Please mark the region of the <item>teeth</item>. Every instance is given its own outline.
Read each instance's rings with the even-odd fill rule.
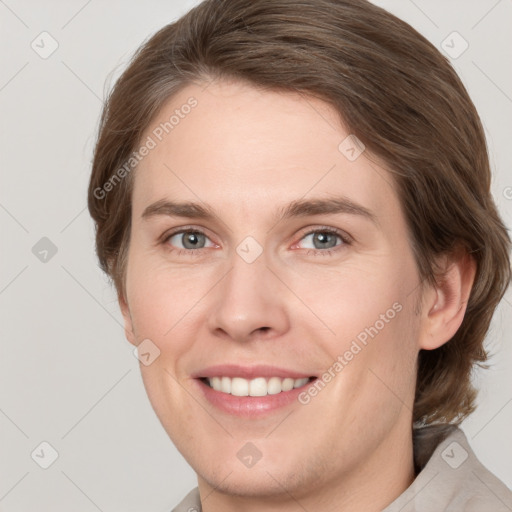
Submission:
[[[271,377],[268,382],[267,385],[267,393],[272,395],[275,394],[280,393],[282,390],[282,379],[281,379],[277,377]]]
[[[249,383],[246,379],[240,378],[233,378],[231,382],[231,394],[235,396],[249,396]]]
[[[221,388],[220,390],[225,393],[231,393],[231,378],[227,377],[222,377],[221,382]]]
[[[267,383],[265,378],[255,378],[249,382],[249,393],[248,391],[249,396],[267,396]]]
[[[236,396],[250,396],[257,397],[277,394],[284,391],[288,391],[305,385],[309,380],[309,378],[303,378],[299,379],[272,377],[268,379],[260,377],[250,380],[238,377],[232,378],[224,376],[220,377],[207,378],[209,384],[214,390],[229,394]]]
[[[218,377],[214,377],[213,379],[212,377],[210,384],[213,388],[215,390],[220,391],[221,389],[221,379]]]

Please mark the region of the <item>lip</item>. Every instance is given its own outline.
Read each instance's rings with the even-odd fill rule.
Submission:
[[[199,391],[207,401],[220,411],[229,415],[244,418],[260,418],[270,415],[274,412],[293,404],[299,405],[298,396],[310,386],[313,380],[298,388],[294,388],[288,391],[284,391],[274,395],[268,395],[261,397],[241,397],[217,391],[204,382],[204,378],[209,378],[223,376],[232,377],[241,377],[247,379],[251,379],[259,377],[275,377],[296,379],[314,377],[314,375],[268,365],[257,365],[248,367],[227,364],[207,367],[193,375],[193,381],[198,387]]]
[[[208,378],[226,376],[231,378],[235,377],[239,377],[247,379],[253,379],[259,377],[269,378],[273,376],[283,378],[289,378],[298,379],[303,378],[316,377],[316,375],[286,369],[271,365],[261,365],[244,366],[233,364],[222,364],[208,367],[197,372],[192,375],[193,378]]]
[[[249,397],[251,396],[240,397],[214,390],[205,383],[201,379],[197,378],[192,381],[199,387],[199,390],[209,403],[221,411],[230,415],[245,418],[259,418],[270,415],[274,412],[294,403],[299,406],[298,395],[310,386],[311,382],[306,383],[305,385],[288,391],[284,391],[274,395],[268,395],[261,397]]]

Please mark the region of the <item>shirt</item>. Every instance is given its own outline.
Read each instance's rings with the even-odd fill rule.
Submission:
[[[414,481],[401,495],[381,512],[512,512],[512,493],[507,486],[481,464],[471,448],[463,431],[455,425],[432,425],[413,430],[413,446],[415,470],[417,475]],[[198,486],[188,494],[172,512],[202,512]]]

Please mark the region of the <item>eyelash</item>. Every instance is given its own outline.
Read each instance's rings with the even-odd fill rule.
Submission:
[[[330,249],[308,249],[306,254],[308,255],[312,254],[316,256],[331,256],[338,252],[344,246],[349,246],[354,242],[346,234],[334,228],[325,226],[320,226],[305,233],[300,239],[301,240],[310,235],[316,233],[326,233],[335,235],[339,237],[343,243]],[[190,233],[203,235],[209,238],[204,232],[198,229],[190,227],[190,228],[185,227],[163,235],[161,242],[170,251],[179,255],[185,255],[189,256],[196,255],[201,255],[205,248],[201,248],[196,250],[170,248],[168,242],[170,238],[178,234]]]

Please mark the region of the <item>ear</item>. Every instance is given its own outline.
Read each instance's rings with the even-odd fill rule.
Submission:
[[[437,262],[441,268],[441,275],[435,287],[430,287],[426,293],[422,313],[422,326],[419,339],[419,349],[432,350],[441,346],[453,337],[462,323],[466,310],[468,301],[476,273],[476,261],[469,255],[465,249],[460,249],[450,256],[444,256]]]
[[[118,293],[118,300],[120,307],[124,320],[124,324],[125,336],[128,341],[135,346],[137,346],[133,328],[133,324],[131,316],[127,302],[124,296]]]

